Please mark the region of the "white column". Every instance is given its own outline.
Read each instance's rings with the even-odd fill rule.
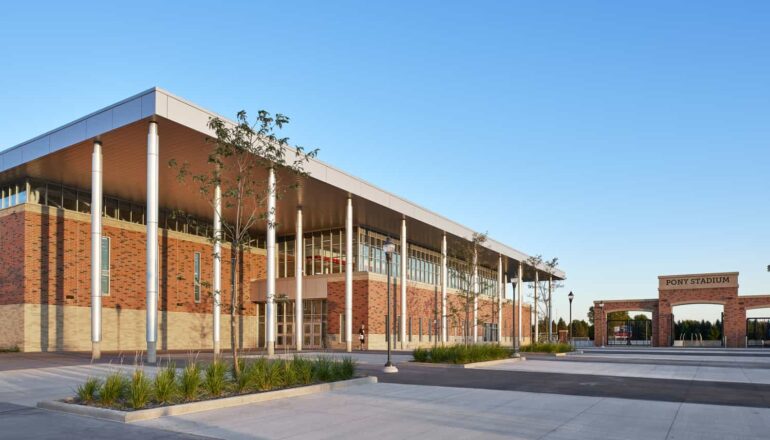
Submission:
[[[92,359],[100,359],[101,326],[101,251],[102,189],[102,145],[98,140],[93,143],[92,164],[91,205],[91,325]]]
[[[352,245],[353,237],[353,211],[352,198],[348,196],[346,211],[345,263],[345,322],[346,348],[347,352],[352,352],[352,307],[353,285],[353,249]]]
[[[523,264],[520,262],[518,266],[518,273],[517,288],[518,294],[517,315],[518,315],[516,320],[518,329],[516,337],[517,339],[517,347],[521,347],[522,333],[523,326],[522,323],[522,318],[523,282]]]
[[[266,276],[266,340],[268,357],[274,355],[275,346],[276,316],[275,302],[276,276],[276,248],[275,244],[276,238],[275,234],[276,202],[276,185],[275,170],[271,167],[268,172],[267,236],[266,263],[267,263]]]
[[[408,253],[407,233],[406,224],[406,219],[402,217],[401,230],[401,291],[400,304],[401,308],[400,335],[400,346],[402,350],[406,341],[407,307],[406,301],[407,297],[407,289]]]
[[[220,321],[221,313],[221,261],[222,255],[221,251],[222,233],[222,220],[221,222],[222,206],[221,187],[218,183],[214,189],[214,213],[213,232],[215,239],[213,247],[213,278],[212,282],[213,292],[213,347],[215,356],[219,354],[221,345],[220,341],[221,335],[220,329],[221,325]]]
[[[474,344],[478,342],[478,301],[479,291],[478,268],[478,254],[477,249],[474,248],[473,261],[472,289],[473,299],[473,320],[471,324],[473,329],[473,342]]]
[[[534,318],[533,316],[534,322],[534,339],[533,343],[539,342],[539,333],[538,310],[538,294],[539,274],[536,267],[535,270],[534,296],[534,305],[533,310]]]
[[[551,322],[553,319],[552,315],[554,313],[551,309],[551,283],[553,280],[553,278],[550,274],[548,277],[548,342],[551,342],[553,339],[553,328],[551,328]]]
[[[442,321],[441,325],[442,331],[442,342],[446,343],[448,338],[447,321],[447,286],[448,282],[447,261],[447,245],[446,234],[444,233],[442,237],[441,252],[441,284],[442,306]]]
[[[295,334],[296,350],[301,352],[303,340],[303,280],[304,276],[303,241],[303,221],[302,208],[298,206],[296,217],[295,254],[295,289],[296,293],[295,300]]]
[[[146,250],[146,332],[147,350],[147,362],[151,364],[156,363],[157,336],[158,280],[158,176],[159,146],[158,129],[156,121],[151,121],[149,125],[147,147],[147,178],[146,237],[147,241]]]
[[[504,293],[503,274],[503,264],[502,255],[499,255],[498,266],[498,286],[497,284],[498,292],[498,303],[497,326],[497,337],[498,343],[502,343],[502,333],[503,297]]]

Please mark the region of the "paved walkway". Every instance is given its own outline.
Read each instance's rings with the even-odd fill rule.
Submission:
[[[316,438],[437,438],[488,439],[493,438],[544,439],[637,439],[644,440],[667,439],[764,439],[770,431],[770,409],[747,408],[535,393],[393,384],[374,384],[326,393],[184,416],[170,417],[138,423],[143,426],[231,439],[263,438],[272,439]]]
[[[583,359],[576,361],[570,357],[545,360],[529,359],[523,362],[510,361],[505,363],[482,368],[490,370],[525,371],[533,372],[612,376],[705,381],[770,384],[770,364],[764,369],[754,367],[750,368],[744,368],[734,360],[735,366],[729,367],[674,365],[663,363],[654,364],[602,362],[598,359],[594,363]]]
[[[532,359],[519,363],[510,362],[493,369],[463,369],[410,366],[408,353],[396,353],[393,357],[401,369],[395,376],[380,373],[386,358],[385,352],[325,353],[306,352],[302,356],[354,356],[364,374],[375,374],[384,382],[320,394],[125,425],[31,408],[39,401],[73,395],[75,387],[89,376],[104,376],[118,368],[133,369],[133,359],[126,358],[122,367],[117,362],[90,364],[84,355],[44,355],[6,354],[0,357],[0,438],[31,438],[42,439],[67,437],[120,439],[237,438],[448,438],[597,439],[764,439],[770,431],[770,386],[764,380],[761,355],[740,356],[727,363],[723,359],[704,359],[702,354],[644,351],[621,353],[609,350],[563,359]],[[718,362],[720,367],[671,365],[677,362],[695,362],[698,355],[702,362]],[[712,382],[704,375],[709,371],[721,380]],[[174,355],[180,365],[190,356]],[[725,353],[711,353],[718,358],[729,356]],[[151,376],[155,368],[145,367]]]

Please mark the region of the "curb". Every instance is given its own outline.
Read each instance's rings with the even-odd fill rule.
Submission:
[[[468,369],[479,368],[496,365],[512,361],[516,362],[525,361],[526,357],[521,357],[519,358],[509,358],[496,360],[486,361],[464,364],[435,363],[423,362],[409,362],[404,365],[412,365],[420,367],[439,368],[447,368]]]
[[[57,401],[46,401],[38,402],[37,407],[43,409],[56,411],[125,423],[128,423],[168,416],[180,415],[231,407],[285,398],[301,396],[347,388],[353,386],[377,383],[377,378],[372,376],[343,381],[318,384],[294,388],[215,399],[133,411],[123,411],[82,405]]]

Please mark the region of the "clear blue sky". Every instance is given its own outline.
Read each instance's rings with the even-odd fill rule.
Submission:
[[[322,2],[179,2],[124,2],[101,2],[85,3],[12,2],[4,5],[0,19],[0,148],[5,148],[156,84],[224,115],[263,108],[288,114],[294,119],[289,133],[296,144],[321,148],[321,159],[531,254],[558,257],[569,278],[554,305],[566,317],[568,290],[576,292],[574,315],[582,318],[593,299],[656,297],[657,274],[740,270],[742,294],[770,293],[769,185],[770,140],[770,2],[530,2]],[[713,318],[719,311],[692,305],[676,317]]]

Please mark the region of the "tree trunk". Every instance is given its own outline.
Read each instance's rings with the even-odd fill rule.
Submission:
[[[231,256],[231,305],[230,309],[231,345],[234,372],[236,377],[240,375],[240,371],[238,359],[238,351],[236,341],[236,314],[237,288],[237,271],[238,263],[239,243],[237,239],[234,239],[232,243]]]

